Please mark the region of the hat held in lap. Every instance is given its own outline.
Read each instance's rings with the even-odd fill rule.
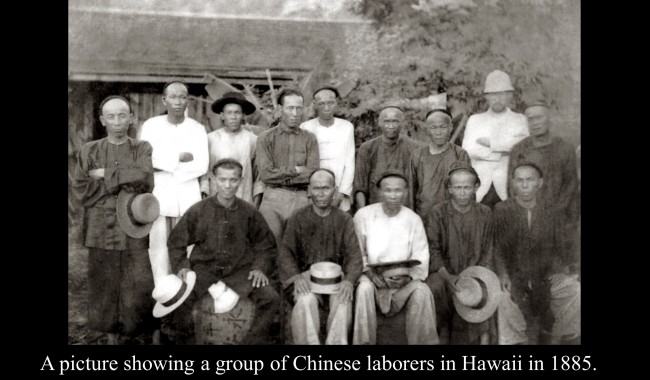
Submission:
[[[332,262],[319,262],[311,265],[309,271],[302,272],[302,276],[310,283],[310,288],[312,293],[321,294],[335,294],[339,292],[340,284],[344,277],[344,276],[341,266]]]

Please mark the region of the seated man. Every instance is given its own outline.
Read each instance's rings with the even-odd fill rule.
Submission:
[[[503,290],[509,291],[525,317],[529,344],[544,343],[556,343],[567,337],[572,339],[580,336],[580,286],[576,282],[577,275],[569,275],[568,266],[574,258],[562,237],[563,224],[553,208],[543,207],[539,197],[539,191],[543,183],[543,172],[535,163],[524,162],[513,168],[511,180],[516,196],[496,205],[493,214],[495,233],[495,249],[494,256],[497,273],[500,278]]]
[[[276,246],[273,234],[259,211],[251,204],[236,197],[236,193],[242,178],[242,166],[238,161],[231,159],[224,159],[216,162],[212,170],[216,178],[217,193],[191,206],[171,232],[168,242],[172,270],[185,280],[185,275],[190,269],[196,273],[197,279],[193,292],[183,304],[171,314],[173,333],[177,343],[193,344],[194,340],[194,330],[192,318],[192,307],[196,301],[205,295],[211,285],[222,281],[242,298],[248,297],[257,305],[251,329],[243,340],[242,344],[263,344],[270,343],[270,326],[279,306],[279,296],[270,284],[268,279],[273,269],[273,262],[276,255]],[[195,244],[190,257],[186,257],[186,247]]]
[[[383,315],[393,316],[406,307],[406,332],[408,344],[438,344],[433,294],[423,281],[427,278],[429,263],[429,255],[426,237],[422,221],[418,215],[401,205],[409,182],[403,174],[396,172],[386,172],[376,181],[383,199],[381,203],[372,204],[359,210],[354,217],[355,228],[358,236],[364,263],[364,273],[360,278],[356,293],[356,299],[353,344],[376,344],[377,330],[376,301]],[[369,265],[381,263],[406,261],[417,260],[421,263],[409,269],[409,275],[396,278],[384,277]]]
[[[475,201],[475,194],[480,185],[480,181],[476,172],[467,162],[457,161],[451,164],[445,183],[451,198],[434,206],[424,221],[429,245],[430,259],[429,276],[426,281],[434,295],[441,342],[453,344],[475,344],[479,342],[483,344],[489,343],[489,321],[478,323],[468,323],[458,315],[452,301],[452,294],[457,291],[455,284],[460,273],[468,267],[478,265],[490,268],[492,264],[492,251],[493,233],[490,207]]]
[[[312,204],[297,211],[289,218],[277,259],[280,280],[285,288],[291,292],[295,305],[292,310],[291,325],[294,344],[320,344],[319,334],[320,324],[318,305],[323,303],[324,294],[315,294],[310,288],[310,284],[301,273],[309,270],[311,264],[326,261],[335,262],[344,268],[344,279],[341,283],[337,294],[329,294],[329,315],[327,323],[327,337],[324,344],[348,344],[348,337],[352,319],[352,302],[354,286],[362,270],[362,259],[358,240],[355,233],[353,219],[349,214],[333,206],[333,200],[338,191],[335,181],[335,175],[329,169],[316,169],[309,179],[309,192]]]

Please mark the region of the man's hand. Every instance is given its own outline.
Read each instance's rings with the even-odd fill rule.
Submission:
[[[502,290],[505,291],[511,292],[511,288],[512,286],[511,281],[508,275],[507,274],[503,274],[505,275],[500,276],[500,281]]]
[[[309,283],[300,275],[297,275],[300,277],[295,279],[293,283],[294,287],[294,298],[298,298],[296,296],[309,294],[311,291]]]
[[[369,268],[365,273],[365,274],[373,283],[377,289],[387,288],[388,286],[384,278],[381,274],[377,274],[374,270],[373,268]]]
[[[338,294],[338,299],[339,303],[347,303],[352,301],[353,297],[353,291],[354,287],[352,283],[348,280],[345,280],[340,283],[339,293]]]
[[[182,162],[188,162],[193,161],[193,157],[192,153],[186,152],[181,152],[179,155],[179,161]]]
[[[482,137],[476,140],[476,141],[478,144],[489,148],[490,146],[490,139],[485,137]]]
[[[444,276],[445,283],[448,289],[453,293],[456,293],[460,290],[456,287],[456,283],[458,280],[459,276],[451,274],[448,274],[445,278]]]
[[[305,166],[295,166],[297,176],[307,171],[307,167]]]
[[[410,282],[412,281],[412,280],[411,276],[405,275],[403,276],[396,276],[385,278],[385,282],[386,282],[389,288],[398,289],[404,286]]]
[[[105,176],[105,170],[104,168],[100,168],[98,169],[94,169],[89,171],[89,175],[94,179],[103,179]]]
[[[268,285],[269,282],[267,276],[260,270],[251,270],[248,276],[248,280],[252,280],[252,284],[254,288],[257,288],[262,287]]]
[[[334,196],[332,202],[332,206],[336,208],[338,208],[340,205],[342,201],[345,196],[343,193],[339,192],[337,192]]]
[[[177,275],[184,281],[188,280],[186,278],[187,274],[192,270],[189,268],[184,268],[180,269]]]
[[[128,192],[133,193],[139,194],[145,192],[146,188],[146,186],[140,183],[129,183],[121,185],[121,189],[122,189]]]

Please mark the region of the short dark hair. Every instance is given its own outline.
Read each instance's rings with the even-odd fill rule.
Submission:
[[[511,176],[511,178],[514,178],[514,174],[517,169],[521,167],[530,167],[534,169],[538,172],[540,178],[543,178],[543,172],[541,168],[536,164],[532,162],[522,162],[518,164],[512,169]]]
[[[314,91],[312,98],[313,97],[314,101],[315,99],[316,94],[323,90],[328,90],[332,91],[337,99],[340,97],[339,93],[336,87],[328,85],[324,85],[319,87]]]
[[[309,177],[308,182],[311,182],[311,179],[317,172],[322,171],[329,173],[332,177],[334,184],[336,184],[336,178],[334,172],[326,168],[319,168],[315,170],[314,170],[310,176]]]
[[[441,108],[436,108],[438,109],[433,109],[426,113],[424,120],[426,121],[430,115],[437,112],[442,113],[448,116],[450,121],[452,120],[452,116],[449,110]]]
[[[395,171],[388,171],[383,173],[377,181],[376,184],[377,187],[380,188],[382,183],[384,179],[391,177],[396,177],[400,178],[404,180],[407,186],[409,182],[405,175],[399,172]]]
[[[212,172],[215,176],[216,175],[217,169],[220,168],[233,170],[238,168],[240,177],[243,173],[243,166],[237,161],[233,159],[229,158],[225,158],[225,159],[218,160],[212,167]]]
[[[461,172],[469,173],[472,174],[475,179],[474,184],[480,186],[481,183],[477,173],[475,172],[477,171],[463,169],[459,169],[449,173],[447,177],[444,181],[444,184],[445,188],[449,189],[451,185],[451,177],[455,174]]]
[[[303,100],[304,103],[304,97],[302,93],[299,89],[295,88],[284,88],[279,94],[277,98],[277,103],[282,106],[283,106],[283,101],[286,96],[294,95],[296,96],[300,96]]]
[[[184,82],[180,80],[173,80],[168,82],[164,85],[162,92],[164,96],[165,94],[166,96],[166,89],[171,85],[177,83],[183,85],[186,89],[189,95],[189,86]]]
[[[107,97],[100,103],[99,110],[99,115],[102,115],[103,108],[105,104],[111,100],[115,99],[119,99],[125,102],[127,105],[129,109],[129,113],[133,112],[131,111],[130,101],[124,97],[119,95],[112,95]]]

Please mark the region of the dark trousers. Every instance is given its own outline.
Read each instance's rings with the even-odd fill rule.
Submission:
[[[132,336],[141,333],[150,333],[159,326],[159,322],[153,317],[152,312],[155,302],[151,296],[154,286],[152,271],[147,249],[127,250],[120,251],[95,248],[89,248],[88,265],[88,283],[89,287],[88,300],[88,327],[93,330],[111,333],[119,333]]]
[[[502,201],[503,201],[498,195],[495,189],[493,184],[492,183],[489,190],[483,198],[480,203],[488,206],[492,209],[494,209],[494,206],[498,203]]]

